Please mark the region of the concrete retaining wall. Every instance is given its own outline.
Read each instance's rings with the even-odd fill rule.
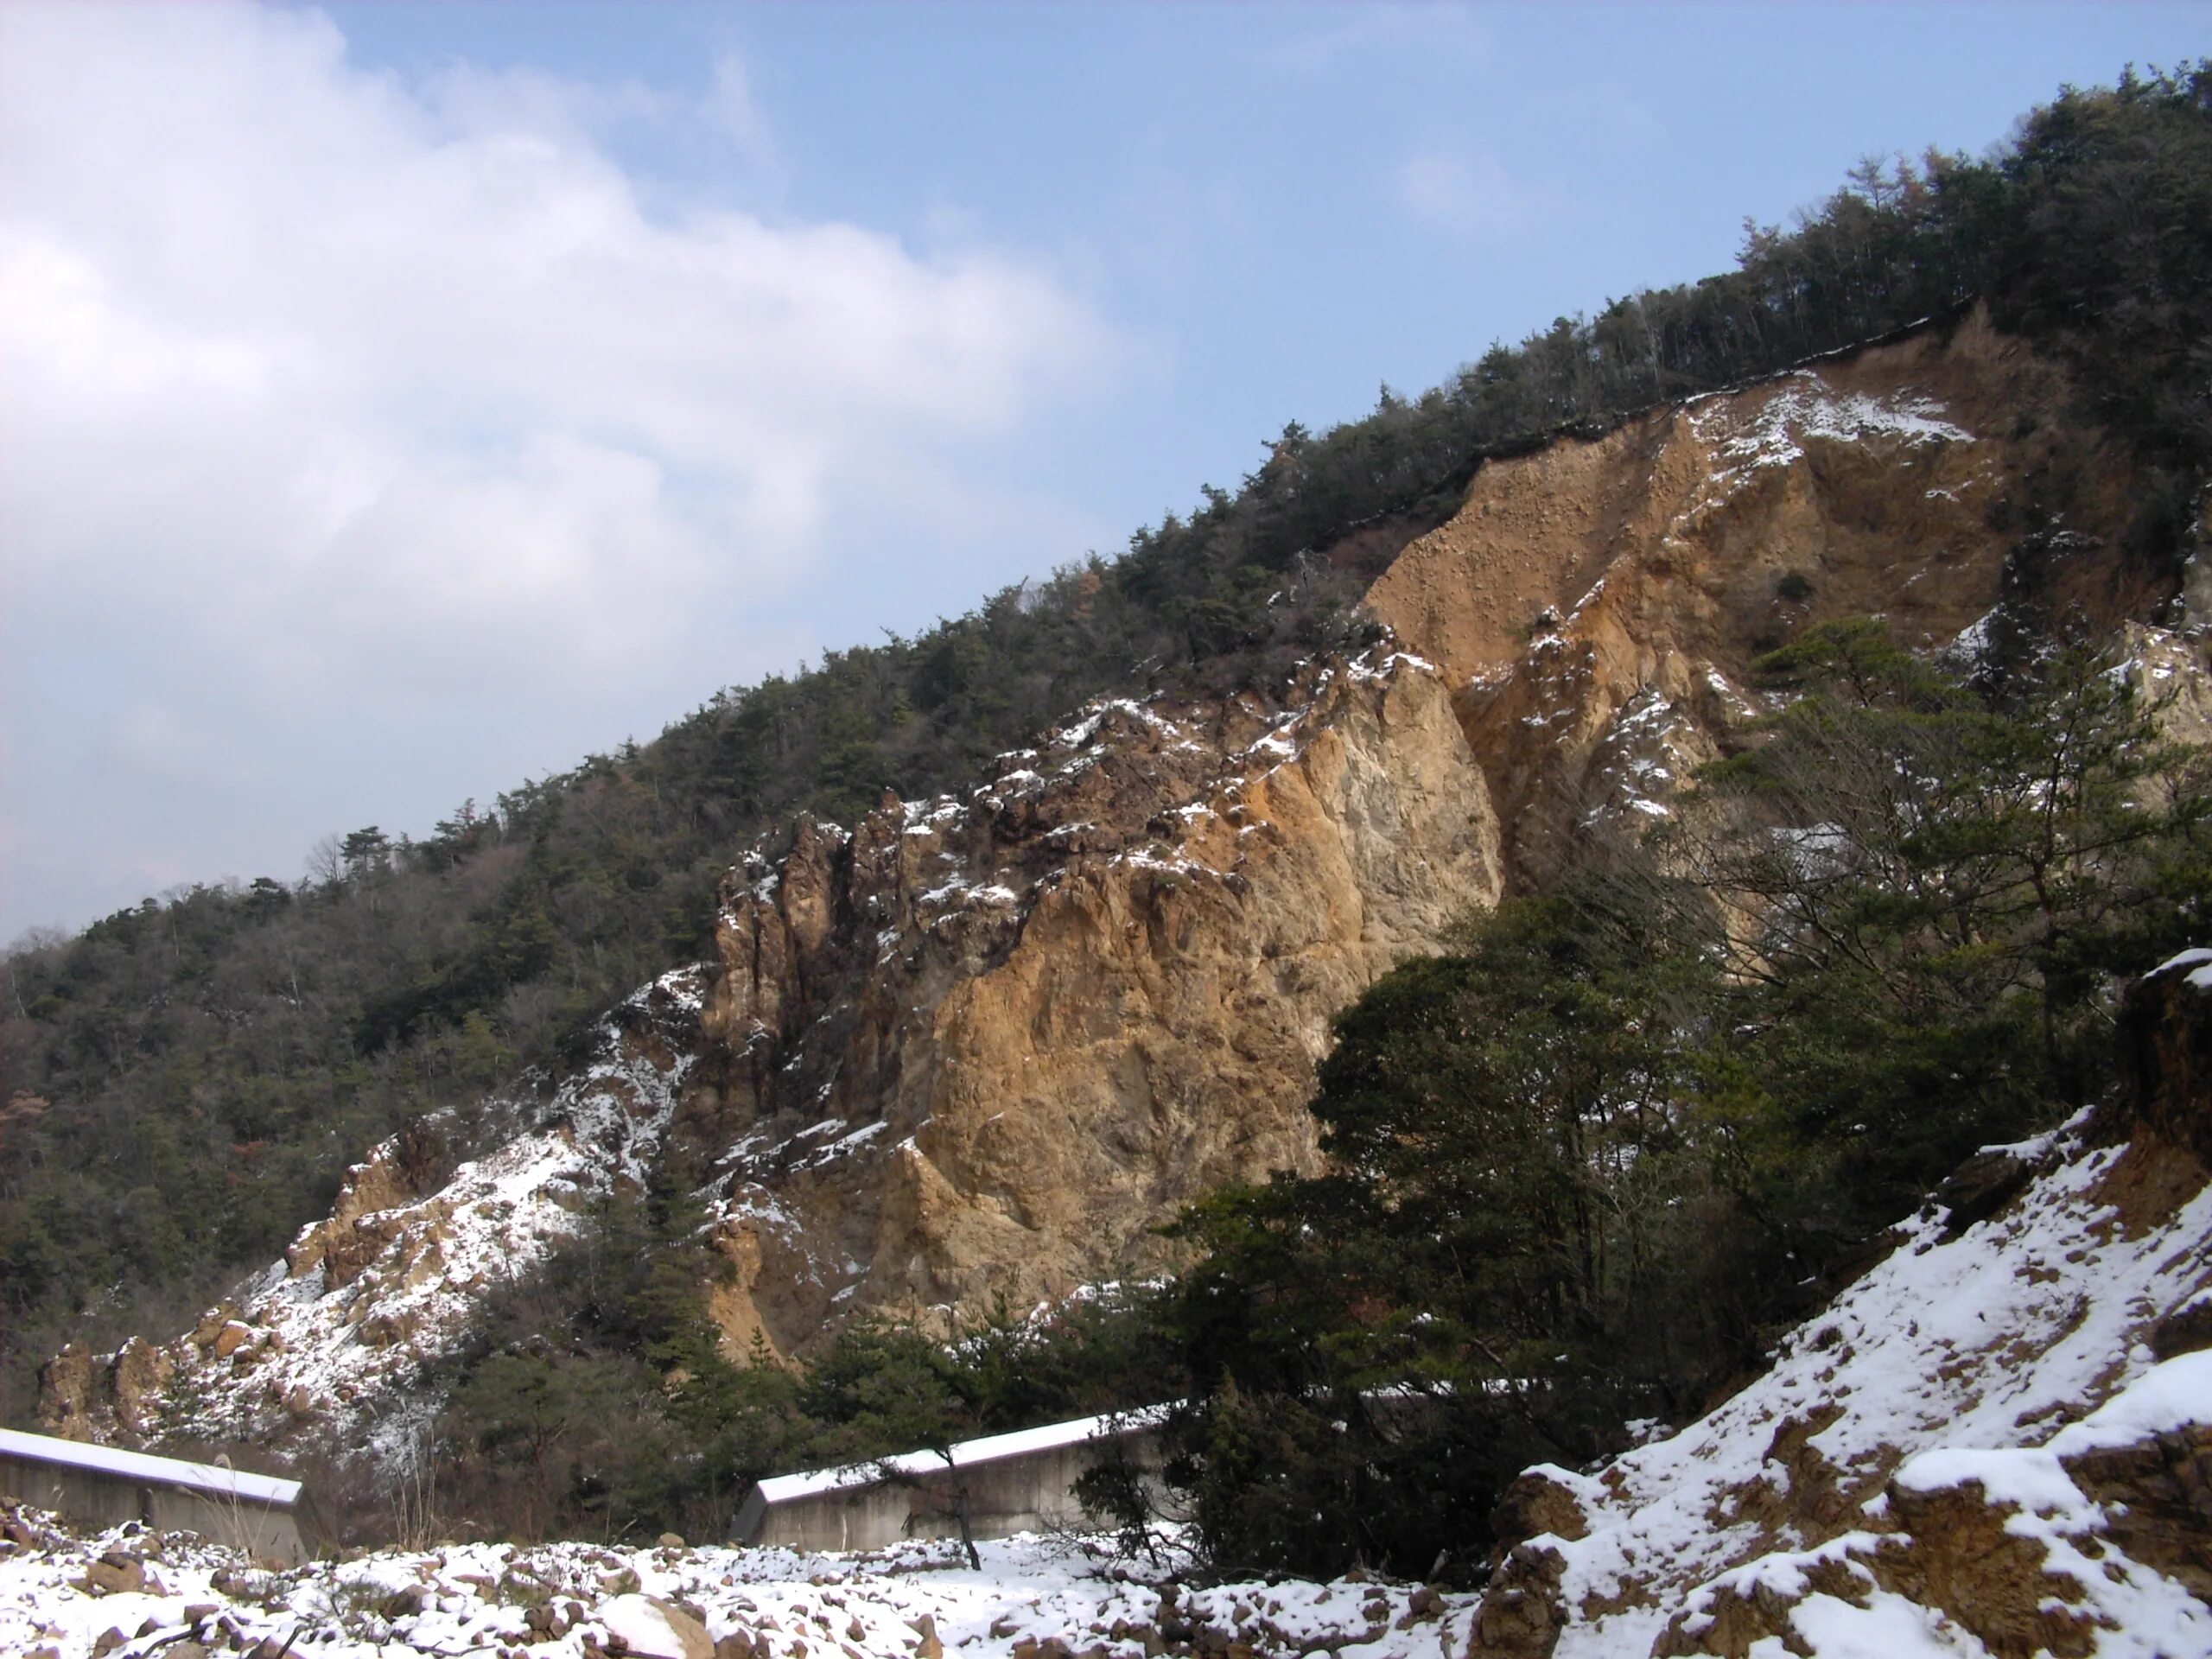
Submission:
[[[310,1559],[324,1538],[299,1481],[12,1431],[0,1431],[0,1496],[54,1511],[74,1526],[91,1531],[137,1521],[156,1530],[189,1530],[261,1559],[291,1565]]]
[[[772,1478],[756,1485],[740,1510],[734,1532],[739,1542],[805,1550],[855,1550],[885,1548],[912,1538],[957,1537],[963,1499],[974,1537],[989,1538],[1058,1527],[1090,1528],[1100,1523],[1084,1511],[1072,1490],[1078,1478],[1109,1456],[1121,1455],[1147,1473],[1158,1465],[1157,1431],[1148,1421],[1094,1417],[952,1446],[950,1464],[938,1452],[917,1452],[874,1464]]]

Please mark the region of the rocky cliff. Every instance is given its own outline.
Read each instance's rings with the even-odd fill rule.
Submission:
[[[1744,672],[1751,658],[1815,620],[1876,612],[1926,645],[1949,644],[2026,587],[2112,619],[2146,607],[2108,546],[2125,505],[2125,472],[2056,416],[2063,388],[2022,348],[1971,325],[1651,414],[1610,435],[1483,467],[1452,522],[1404,550],[1368,596],[1393,637],[1358,661],[1313,664],[1277,695],[1210,705],[1108,703],[999,765],[968,798],[884,805],[851,833],[802,824],[786,858],[734,876],[720,925],[720,974],[705,1018],[723,1063],[687,1131],[728,1147],[716,1192],[744,1287],[728,1298],[733,1328],[800,1344],[842,1305],[970,1312],[1000,1291],[1020,1302],[1160,1260],[1146,1228],[1217,1181],[1311,1160],[1305,1100],[1334,1013],[1400,957],[1436,946],[1453,918],[1548,871],[1577,837],[1637,833],[1695,765],[1728,747],[1758,709]],[[2019,553],[2030,522],[2043,525],[2032,571]]]
[[[1730,747],[1760,710],[1747,663],[1813,621],[1875,611],[1919,643],[1970,650],[2010,608],[2075,607],[2104,623],[2147,613],[2153,597],[2118,553],[2128,472],[2062,411],[2065,389],[2025,348],[1970,323],[1647,415],[1596,441],[1569,440],[1479,469],[1451,522],[1405,548],[1368,596],[1386,637],[1358,658],[1308,663],[1287,683],[1215,702],[1106,702],[995,764],[965,795],[882,804],[851,829],[808,822],[728,877],[711,960],[652,987],[602,1033],[603,1057],[503,1149],[435,1193],[392,1184],[373,1157],[337,1213],[192,1336],[108,1361],[70,1355],[49,1374],[48,1419],[76,1433],[272,1432],[318,1416],[292,1389],[229,1389],[241,1353],[288,1356],[269,1371],[368,1408],[465,1328],[472,1289],[533,1259],[573,1221],[574,1196],[664,1155],[696,1175],[734,1274],[716,1310],[732,1348],[798,1351],[854,1309],[879,1308],[944,1325],[1004,1295],[1019,1305],[1166,1262],[1153,1225],[1221,1180],[1313,1164],[1307,1099],[1334,1014],[1401,957],[1437,947],[1455,918],[1547,875],[1577,839],[1637,833],[1698,763]],[[2168,671],[2195,669],[2193,645],[2145,637]],[[582,1109],[611,1089],[629,1103],[612,1116]]]

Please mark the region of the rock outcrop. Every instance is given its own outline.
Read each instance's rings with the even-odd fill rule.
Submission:
[[[2127,1087],[2126,1105],[2115,1127],[2187,1152],[2207,1168],[2212,1168],[2212,948],[2184,952],[2129,988],[2120,1014],[2120,1041]]]
[[[2124,507],[2125,471],[2055,415],[2064,388],[2023,348],[1974,323],[1649,415],[1597,442],[1568,441],[1478,471],[1459,513],[1400,554],[1368,598],[1395,638],[1362,662],[1312,664],[1276,698],[1208,706],[1109,703],[998,766],[969,798],[885,805],[851,832],[802,824],[784,858],[733,880],[718,933],[722,972],[707,1019],[727,1058],[703,1139],[729,1147],[719,1192],[742,1285],[726,1300],[732,1330],[789,1349],[848,1306],[971,1313],[998,1293],[1020,1302],[1161,1260],[1148,1226],[1218,1179],[1308,1165],[1312,1139],[1301,1109],[1334,1012],[1402,955],[1434,947],[1454,916],[1545,876],[1578,838],[1639,833],[1697,764],[1731,748],[1761,709],[1745,673],[1751,658],[1821,619],[1878,611],[1918,644],[1947,645],[2026,590],[2114,619],[2144,604],[2108,548]],[[2023,529],[2063,510],[2076,529],[2037,537],[2024,563]]]
[[[2109,627],[2147,613],[2154,598],[2113,547],[2125,511],[2129,469],[2062,419],[2065,389],[2026,349],[1974,322],[1945,340],[1931,334],[1651,413],[1596,441],[1564,440],[1533,455],[1479,470],[1455,518],[1406,548],[1374,586],[1368,604],[1410,649],[1440,665],[1506,826],[1510,878],[1541,882],[1578,837],[1662,813],[1666,794],[1757,710],[1744,686],[1750,660],[1821,620],[1879,614],[1908,644],[1945,646],[2007,602],[2079,611]]]
[[[1407,953],[1434,947],[1457,916],[1499,895],[1498,826],[1440,678],[1419,659],[1383,652],[1311,668],[1281,704],[1105,703],[1031,750],[1007,756],[969,798],[885,804],[847,836],[803,823],[781,864],[733,878],[717,934],[722,971],[705,1017],[727,1059],[684,1128],[726,1141],[715,1190],[746,1281],[729,1313],[783,1349],[805,1341],[841,1305],[878,1306],[922,1318],[981,1308],[1001,1294],[1020,1304],[1165,1260],[1149,1227],[1223,1180],[1313,1163],[1313,1133],[1302,1109],[1335,1012]]]

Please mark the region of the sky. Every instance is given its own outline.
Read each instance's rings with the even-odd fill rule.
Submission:
[[[1867,155],[1987,148],[2055,90],[2212,51],[2206,4],[1935,5],[906,5],[10,3],[0,7],[0,940],[67,927],[194,881],[301,876],[316,840],[366,824],[420,836],[458,807],[658,732],[725,687],[934,622],[1237,483],[1287,422],[1323,429],[1570,313],[1729,266],[1747,218],[1783,224]]]

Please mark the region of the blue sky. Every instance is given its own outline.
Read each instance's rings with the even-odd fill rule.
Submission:
[[[1629,290],[1725,268],[1747,217],[1784,221],[1866,154],[1986,147],[2056,86],[2206,51],[2205,6],[826,6],[397,5],[6,8],[0,24],[0,546],[5,546],[5,745],[0,761],[0,934],[87,918],[184,880],[297,873],[317,836],[371,823],[419,833],[454,806],[658,728],[727,683],[963,609],[992,589],[1096,549],[1247,471],[1287,420],[1319,428],[1439,380],[1485,347]]]

